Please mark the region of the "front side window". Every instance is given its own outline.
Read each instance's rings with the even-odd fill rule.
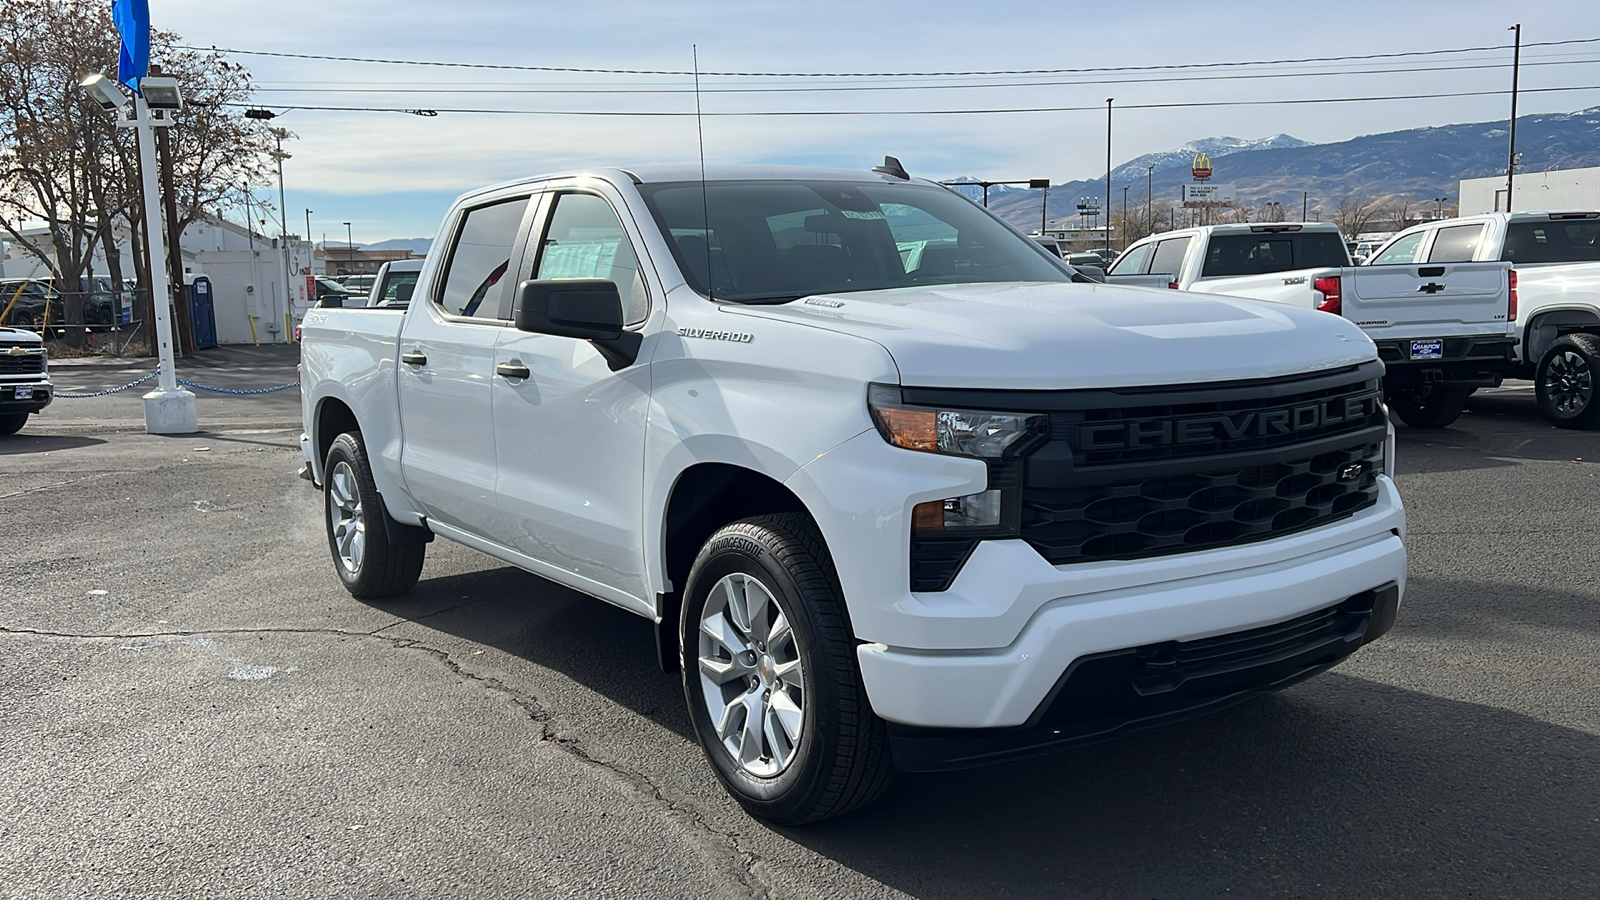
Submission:
[[[1425,236],[1425,232],[1417,232],[1397,240],[1371,261],[1367,265],[1400,265],[1412,263]]]
[[[510,293],[506,277],[512,248],[517,238],[528,201],[526,196],[468,210],[446,263],[444,285],[435,303],[448,314],[492,320],[510,320]]]
[[[593,194],[569,193],[559,195],[541,246],[535,279],[604,279],[615,283],[624,302],[625,322],[633,324],[645,320],[650,303],[639,270],[638,260],[616,213],[605,199]]]
[[[747,182],[645,184],[639,188],[690,287],[716,299],[751,303],[785,302],[813,294],[980,282],[1071,281],[1071,273],[1043,247],[1001,224],[985,211],[955,193],[929,185],[862,182]]]
[[[1111,268],[1108,274],[1142,274],[1144,264],[1151,254],[1155,243],[1147,243],[1130,249],[1119,257]]]
[[[1475,225],[1446,227],[1438,229],[1435,239],[1428,256],[1427,262],[1469,262],[1473,260],[1483,233],[1484,225]]]

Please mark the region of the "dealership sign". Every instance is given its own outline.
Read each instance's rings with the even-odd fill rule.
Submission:
[[[1234,184],[1182,184],[1182,198],[1184,207],[1229,206],[1235,202],[1236,190]]]

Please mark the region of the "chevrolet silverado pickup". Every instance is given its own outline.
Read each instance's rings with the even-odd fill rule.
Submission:
[[[41,338],[37,333],[0,325],[0,436],[12,435],[23,428],[29,416],[45,408],[53,400],[53,386],[48,375],[48,357]]]
[[[1512,322],[1520,322],[1520,342],[1515,377],[1533,380],[1540,411],[1557,427],[1580,429],[1600,426],[1600,406],[1595,382],[1600,369],[1600,211],[1578,211],[1495,213],[1429,222],[1401,232],[1373,255],[1371,265],[1500,261],[1511,265]]]
[[[1373,268],[1353,268],[1343,236],[1332,223],[1269,223],[1207,226],[1156,234],[1129,246],[1108,275],[1109,282],[1168,286],[1182,291],[1237,296],[1316,309],[1349,317],[1375,341],[1387,367],[1384,382],[1387,405],[1403,422],[1414,427],[1437,428],[1452,424],[1462,413],[1467,395],[1479,387],[1498,386],[1516,367],[1516,337],[1507,264],[1495,262],[1417,260],[1419,264]]]
[[[302,328],[304,450],[323,493],[323,517],[334,570],[352,595],[377,601],[416,585],[429,541],[442,536],[650,620],[663,669],[679,672],[692,726],[715,776],[752,815],[790,825],[838,815],[877,797],[894,773],[964,767],[1062,749],[1224,708],[1322,672],[1391,629],[1406,585],[1405,514],[1392,479],[1394,450],[1375,345],[1349,320],[1288,306],[1083,282],[1046,249],[959,195],[888,162],[875,170],[631,168],[531,178],[467,193],[450,208],[405,309],[311,310]]]

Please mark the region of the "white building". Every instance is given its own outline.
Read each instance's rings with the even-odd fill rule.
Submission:
[[[320,260],[313,260],[311,245],[290,236],[287,251],[280,249],[278,239],[252,233],[242,226],[209,216],[186,227],[180,237],[184,275],[188,283],[201,274],[211,280],[216,332],[219,344],[280,343],[291,341],[293,326],[311,305],[315,287],[308,286],[308,276],[320,273]],[[14,242],[7,242],[0,268],[8,277],[49,278],[49,268]],[[120,228],[117,233],[123,276],[133,278],[135,270],[128,232]],[[92,266],[93,275],[104,277],[110,269],[98,248]],[[48,244],[43,226],[23,231],[30,239],[39,234],[39,243]]]
[[[1600,167],[1591,167],[1540,172],[1518,172],[1513,180],[1514,190],[1512,209],[1516,211],[1549,210],[1600,210]],[[1506,210],[1506,179],[1503,175],[1484,178],[1461,180],[1459,186],[1460,214],[1465,216]]]

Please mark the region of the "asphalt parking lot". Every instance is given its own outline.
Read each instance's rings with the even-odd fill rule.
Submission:
[[[202,398],[200,436],[145,436],[135,392],[57,404],[0,448],[5,547],[0,572],[0,896],[597,897],[1588,898],[1600,895],[1600,547],[1595,535],[1600,434],[1561,432],[1543,423],[1525,386],[1480,393],[1453,429],[1400,434],[1399,481],[1410,512],[1411,582],[1396,630],[1331,673],[1218,718],[1054,757],[959,773],[901,777],[879,803],[852,816],[801,829],[773,829],[747,818],[719,789],[690,735],[677,682],[655,670],[650,624],[449,543],[433,543],[419,589],[398,603],[371,606],[349,598],[330,569],[318,495],[298,477],[298,393]],[[293,377],[293,357],[265,354],[254,371],[218,366],[211,378],[261,388]],[[52,366],[57,385],[72,392],[118,384],[114,365]]]

